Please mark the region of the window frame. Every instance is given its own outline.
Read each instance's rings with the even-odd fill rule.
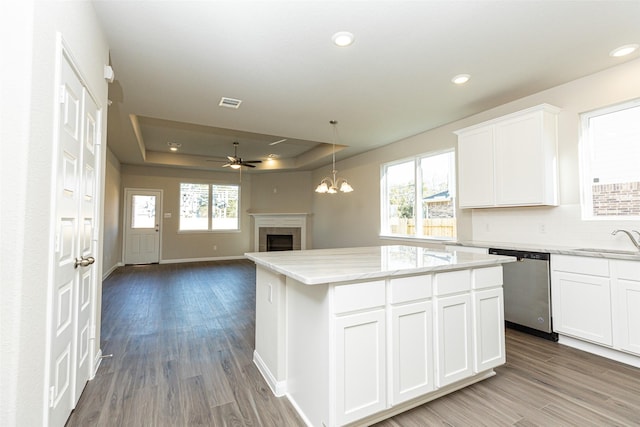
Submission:
[[[241,184],[218,182],[204,182],[190,181],[192,182],[181,181],[179,184],[178,194],[179,192],[178,203],[178,234],[211,233],[240,233],[242,221],[241,214]],[[182,184],[197,185],[207,185],[208,193],[208,206],[207,229],[181,229],[181,225],[182,217],[181,213],[182,203]],[[216,186],[237,187],[237,228],[213,228],[213,216],[214,212],[213,199],[213,187]]]
[[[409,240],[418,241],[422,240],[427,241],[437,241],[441,242],[454,241],[457,239],[457,208],[456,185],[457,178],[456,173],[456,151],[454,147],[440,150],[428,152],[384,163],[380,165],[380,228],[379,237],[390,239]],[[445,154],[451,154],[452,156],[449,172],[449,191],[455,225],[453,236],[429,236],[423,234],[423,181],[421,163],[424,158],[434,157]],[[414,204],[413,208],[415,221],[416,235],[391,233],[391,227],[388,223],[390,216],[388,210],[389,206],[388,197],[388,189],[386,177],[386,170],[391,167],[408,162],[413,162],[414,196]]]
[[[582,220],[591,221],[625,221],[629,220],[634,221],[640,220],[640,215],[594,215],[593,210],[593,194],[592,190],[593,178],[591,158],[590,154],[593,148],[593,140],[589,125],[589,121],[593,118],[633,108],[640,108],[640,98],[635,99],[580,113],[580,129],[578,149],[579,153],[579,184],[581,216]]]

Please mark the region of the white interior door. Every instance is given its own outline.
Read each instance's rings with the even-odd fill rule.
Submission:
[[[162,203],[162,190],[125,189],[125,217],[124,260],[125,264],[141,264],[158,263],[160,254],[160,215]]]
[[[60,104],[58,123],[58,133],[56,179],[52,184],[56,205],[53,275],[53,290],[51,298],[50,337],[49,426],[63,426],[78,400],[86,381],[90,378],[92,366],[89,348],[96,278],[94,266],[96,192],[98,180],[96,174],[96,151],[99,138],[99,111],[68,59],[64,54],[61,63]]]

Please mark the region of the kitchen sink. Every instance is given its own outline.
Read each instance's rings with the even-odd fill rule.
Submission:
[[[640,251],[634,250],[617,250],[609,249],[587,248],[580,248],[575,250],[577,250],[577,251],[597,253],[612,254],[629,255],[633,255],[640,256]]]

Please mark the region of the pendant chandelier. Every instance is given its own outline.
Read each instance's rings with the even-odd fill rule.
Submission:
[[[334,194],[338,192],[348,193],[354,191],[354,190],[347,180],[342,178],[337,178],[337,171],[335,167],[335,147],[337,136],[337,128],[336,126],[338,122],[335,120],[331,120],[330,123],[333,127],[332,163],[332,167],[331,176],[325,177],[321,180],[320,184],[316,187],[315,192],[320,193]]]

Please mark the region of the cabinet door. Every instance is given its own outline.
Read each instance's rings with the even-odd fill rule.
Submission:
[[[496,199],[498,205],[516,205],[539,204],[543,203],[544,173],[544,167],[543,148],[541,139],[542,131],[542,113],[532,113],[496,124],[495,147],[496,187]]]
[[[606,345],[612,345],[612,326],[610,288],[610,278],[565,272],[554,271],[552,275],[552,295],[554,330],[558,332]]]
[[[503,292],[502,288],[493,288],[482,291],[477,291],[473,292],[474,299],[473,303],[474,321],[474,372],[478,373],[504,364],[506,360],[505,354],[504,319],[504,307]]]
[[[472,375],[473,371],[472,350],[472,327],[471,298],[468,294],[439,298],[434,299],[436,313],[435,317],[437,336],[436,354],[437,386],[442,387]]]
[[[386,408],[386,391],[385,324],[385,309],[379,309],[340,317],[336,317],[336,366],[335,390],[336,402],[336,421],[339,426],[373,414]]]
[[[458,192],[460,208],[482,207],[493,206],[495,202],[494,189],[494,167],[493,126],[487,126],[458,135],[458,179],[459,187]]]
[[[640,355],[640,281],[635,281],[620,279],[616,281],[616,288],[618,307],[616,330],[618,339],[617,346],[623,350],[635,353]]]
[[[432,304],[430,300],[415,303],[392,307],[391,312],[392,332],[392,369],[393,393],[391,405],[398,404],[434,390],[433,365],[433,327]]]

